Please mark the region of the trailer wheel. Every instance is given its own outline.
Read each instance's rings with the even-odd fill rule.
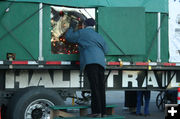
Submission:
[[[166,99],[165,93],[166,92],[162,91],[157,95],[156,100],[156,105],[157,107],[160,111],[164,111],[166,102],[167,102]]]
[[[58,105],[63,105],[64,103],[64,102],[58,93],[53,90],[49,89],[46,89],[42,87],[27,87],[29,88],[22,89],[16,93],[15,94],[8,105],[7,114],[8,119],[50,119],[50,110],[49,106]]]

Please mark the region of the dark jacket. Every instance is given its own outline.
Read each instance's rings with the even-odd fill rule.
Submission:
[[[75,32],[74,33],[72,28],[71,28],[67,31],[66,36],[65,35],[67,41],[71,42],[78,43],[79,47],[80,57],[80,70],[82,71],[88,63],[89,64],[99,64],[103,67],[105,68],[106,63],[105,62],[105,53],[107,53],[107,47],[105,42],[102,36],[98,34],[98,33],[94,31],[93,27],[86,27],[85,29],[81,29]]]

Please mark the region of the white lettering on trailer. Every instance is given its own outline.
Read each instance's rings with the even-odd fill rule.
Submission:
[[[4,64],[4,62],[2,61],[0,61],[0,64]]]
[[[164,79],[167,79],[167,74],[165,73],[163,73],[162,78],[162,87],[165,87],[167,84],[167,80]]]
[[[117,70],[113,70],[113,72],[112,70],[107,80],[107,87],[113,87],[114,85],[114,75],[118,75],[118,71]],[[109,72],[105,72],[106,76],[108,73]]]
[[[63,81],[63,71],[61,70],[58,70],[54,71],[54,85],[50,87],[69,87],[70,86],[70,82],[68,81]]]
[[[27,70],[22,70],[20,71],[18,76],[16,76],[14,71],[10,71],[6,72],[6,75],[5,88],[15,88],[15,83],[19,82],[19,88],[22,88],[30,86],[35,86],[42,85],[46,87],[69,87],[70,85],[70,81],[63,81],[63,75],[62,71],[57,70],[53,72],[55,73],[54,74],[53,77],[54,75],[53,81],[51,78],[49,74],[48,70],[41,70],[43,71],[38,70],[34,70],[33,73],[33,74],[30,80],[29,79],[30,76],[29,75]]]
[[[13,88],[17,87],[22,88],[30,86],[40,86],[42,85],[49,88],[78,88],[80,87],[79,70],[71,70],[69,74],[68,72],[65,76],[68,74],[70,75],[69,78],[65,77],[63,77],[65,73],[61,70],[56,70],[52,71],[46,70],[35,70],[31,71],[27,70],[23,70],[17,71],[10,70],[6,72],[5,79],[6,77],[5,84],[5,88]],[[179,82],[177,82],[177,77],[176,73],[174,76],[174,72],[171,72],[171,76],[169,76],[169,73],[163,72],[158,72],[148,71],[148,77],[146,80],[145,72],[139,71],[130,71],[128,70],[120,72],[117,70],[113,70],[110,74],[107,80],[107,87],[110,88],[116,87],[127,88],[143,88],[147,86],[151,86],[155,88],[168,86],[168,88],[174,87],[178,87],[179,86]],[[84,87],[84,77],[82,77],[82,84],[81,86]],[[172,78],[171,83],[167,82]],[[104,72],[107,76],[108,72],[108,71]],[[114,81],[118,83],[114,84]]]
[[[24,88],[28,86],[28,74],[27,70],[24,70],[20,71],[18,76],[14,76],[15,80],[15,82],[19,82],[19,87]]]
[[[5,88],[14,88],[15,81],[14,80],[14,72],[11,70],[7,72],[6,73],[5,79],[6,77],[5,84]]]
[[[148,73],[148,77],[146,81],[146,76],[145,78],[143,82],[143,83],[142,87],[146,87],[146,85],[155,87],[159,87],[157,81],[157,80],[155,76],[153,71],[149,71]],[[146,83],[147,80],[147,85]]]
[[[176,79],[176,74],[175,74],[170,83],[168,87],[168,88],[175,87],[179,87],[179,84]],[[172,73],[171,76],[173,75]]]
[[[70,87],[80,87],[80,83],[79,80],[80,82],[79,74],[79,70],[72,70],[70,73]],[[82,77],[82,88],[84,84],[83,85],[84,77]]]
[[[42,85],[46,87],[52,87],[53,85],[52,81],[51,80],[50,76],[47,70],[43,71],[44,70],[36,70],[32,72],[34,73],[33,74],[31,79],[29,83],[29,86],[39,86],[37,85],[41,86]]]
[[[137,79],[138,73],[138,71],[123,71],[122,82],[122,87],[128,87],[128,84],[131,83],[132,85],[132,87],[138,87],[138,83],[136,79]]]
[[[18,75],[15,75],[15,71],[10,71],[6,72],[6,88],[15,88],[15,83],[18,83],[19,87],[20,88],[24,88],[30,86],[40,86],[42,85],[49,88],[56,88],[60,87],[65,88],[71,87],[72,88],[76,88],[80,87],[80,82],[79,74],[79,70],[71,70],[70,73],[70,81],[63,81],[63,71],[61,70],[54,70],[53,73],[53,79],[51,78],[49,73],[48,70],[33,70],[31,77],[28,70],[21,70]],[[116,70],[115,70],[111,72],[107,81],[107,86],[109,87],[113,87],[114,85],[114,75],[118,75],[118,71]],[[82,84],[81,86],[84,87],[84,82],[83,84],[84,78],[83,76],[82,78]],[[106,74],[108,73],[107,71]]]

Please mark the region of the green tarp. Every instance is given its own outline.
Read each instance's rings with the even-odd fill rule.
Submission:
[[[144,8],[142,7],[100,7],[98,10],[98,31],[105,39],[109,47],[108,55],[144,55],[145,53],[145,17]],[[138,44],[141,43],[141,45]]]
[[[99,7],[98,10],[97,23],[98,21],[98,30],[108,42],[112,39],[118,46],[112,46],[115,44],[109,43],[108,46],[117,49],[110,49],[109,53],[106,57],[107,61],[118,61],[119,57],[123,61],[148,61],[148,59],[152,61],[157,61],[157,12],[148,12],[144,13],[145,7],[128,7],[122,7],[110,9],[109,7]],[[39,36],[38,32],[39,28],[39,17],[38,12],[32,17],[22,24],[15,28],[17,25],[21,23],[27,18],[32,15],[33,12],[38,11],[40,5],[35,3],[31,3],[17,2],[12,4],[8,2],[4,2],[0,1],[0,19],[0,40],[3,35],[8,33],[9,34],[0,41],[0,46],[1,50],[0,57],[1,60],[6,60],[7,53],[16,53],[16,60],[33,60],[32,56],[38,61],[39,43]],[[43,56],[45,61],[78,61],[78,55],[72,54],[71,55],[65,54],[52,54],[51,51],[51,8],[49,4],[45,4],[43,10]],[[161,13],[161,58],[162,62],[167,62],[169,58],[168,57],[168,13]],[[99,9],[106,9],[109,11],[102,11]],[[105,35],[102,30],[102,29],[107,32]],[[112,38],[108,38],[106,34],[108,34]],[[119,47],[124,53],[124,54],[117,48]],[[30,53],[28,53],[25,49],[26,48]],[[6,9],[7,11],[9,7],[9,11],[5,12]],[[20,41],[19,44],[16,40]],[[11,33],[7,32],[11,30]],[[58,0],[51,0],[54,1]],[[13,30],[11,29],[16,28]],[[24,47],[23,49],[22,44]],[[111,29],[111,31],[108,30]]]
[[[146,12],[159,12],[168,13],[168,0],[5,0],[8,1],[25,2],[41,2],[46,4],[59,5],[67,6],[78,7],[104,7],[102,6],[107,7],[144,7]]]

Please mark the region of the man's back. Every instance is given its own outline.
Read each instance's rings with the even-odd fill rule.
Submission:
[[[77,30],[79,31],[73,32],[73,30],[72,29],[68,30],[67,34],[66,32],[66,37],[68,41],[73,42],[75,42],[79,44],[80,57],[80,61],[81,69],[83,69],[84,68],[86,64],[99,64],[104,67],[105,67],[105,57],[104,55],[107,51],[107,47],[103,38],[103,37],[96,32],[94,31],[93,27],[86,27],[88,28]]]

